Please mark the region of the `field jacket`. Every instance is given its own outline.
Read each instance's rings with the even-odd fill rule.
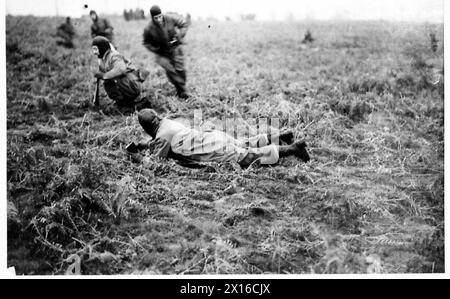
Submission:
[[[153,20],[148,24],[144,31],[143,38],[143,45],[149,50],[160,55],[171,54],[179,43],[181,43],[187,31],[188,25],[182,16],[174,15],[164,15],[164,19],[162,27],[154,23]],[[170,42],[175,39],[179,42],[171,44]]]
[[[114,79],[121,76],[131,72],[136,71],[136,69],[131,62],[126,59],[123,55],[116,51],[112,50],[108,50],[104,55],[104,57],[100,61],[99,70],[104,73],[104,80]]]
[[[103,36],[107,38],[111,41],[112,41],[113,32],[113,28],[108,20],[104,18],[100,18],[98,17],[96,21],[91,25],[91,37],[94,38],[97,36]]]
[[[68,23],[62,23],[57,29],[57,34],[65,38],[72,38],[75,34],[75,30],[72,24]]]

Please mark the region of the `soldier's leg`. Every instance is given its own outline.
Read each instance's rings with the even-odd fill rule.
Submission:
[[[259,135],[247,138],[240,140],[239,141],[238,145],[245,148],[257,148],[265,146],[270,144],[271,139],[270,141],[268,134],[261,134]]]
[[[180,76],[182,77],[186,84],[187,77],[186,72],[184,69],[183,71],[179,71]]]
[[[122,99],[119,105],[124,106],[132,107],[137,100],[138,102],[141,92],[141,84],[138,80],[137,76],[133,73],[130,72],[125,76],[117,80],[117,85],[120,92],[122,96]]]
[[[104,80],[104,88],[109,98],[115,101],[117,100],[121,100],[123,97],[119,89],[115,80]]]
[[[199,161],[205,161],[226,162],[233,161],[239,163],[242,167],[246,167],[255,162],[259,164],[274,164],[278,162],[279,158],[278,151],[278,147],[274,145],[268,145],[255,148],[244,147],[240,145],[238,141],[231,136],[222,132],[214,132],[208,136],[211,138],[201,139],[205,142],[204,149],[205,154],[194,156],[195,159],[199,159]],[[264,135],[259,136],[263,142],[267,142],[267,138],[263,137]],[[173,147],[174,152],[178,150]]]
[[[184,81],[183,86],[186,84],[186,79],[185,62],[184,55],[182,47],[178,46],[180,47],[177,47],[172,58],[172,62],[174,66],[174,67],[178,74],[182,79]]]
[[[247,138],[240,140],[239,145],[245,147],[256,148],[272,144],[279,145],[281,141],[289,145],[293,143],[294,135],[292,131],[285,131],[281,132],[277,131],[277,132],[269,134],[262,134]]]
[[[182,98],[187,98],[188,96],[186,92],[186,79],[187,77],[185,69],[184,60],[184,54],[181,46],[180,46],[175,49],[175,52],[171,58],[171,62],[175,69],[177,73],[177,77],[181,80],[177,80],[178,84],[176,85],[177,91],[178,96]]]
[[[200,162],[229,162],[231,161],[238,162],[241,156],[243,156],[246,150],[236,145],[233,138],[226,134],[220,131],[216,131],[200,132],[196,130],[192,130],[188,133],[175,135],[171,143],[171,148],[174,153],[180,155],[187,157],[192,160]]]
[[[282,146],[278,147],[279,152],[279,156],[280,158],[289,156],[293,155],[302,160],[306,163],[310,160],[310,157],[306,149],[307,145],[304,141],[299,141],[287,146]]]
[[[107,94],[109,98],[115,102],[117,106],[122,107],[127,106],[127,100],[122,93],[118,85],[117,80],[105,80],[104,83],[104,87]]]
[[[171,83],[176,87],[177,91],[181,88],[180,87],[184,88],[184,84],[185,82],[183,78],[178,72],[172,62],[172,58],[165,57],[160,55],[156,55],[156,61],[166,72],[168,78]]]
[[[306,143],[303,141],[298,141],[291,145],[285,146],[277,146],[273,144],[259,148],[248,148],[246,152],[240,155],[238,162],[242,167],[248,167],[250,164],[255,163],[266,165],[274,164],[278,162],[280,158],[291,156],[295,156],[305,162],[306,164],[310,159],[309,155],[306,149]]]
[[[279,160],[279,154],[278,147],[274,145],[270,145],[257,148],[249,148],[244,152],[239,155],[238,163],[243,167],[247,167],[253,163],[256,163],[265,165],[276,164]]]
[[[309,156],[305,148],[307,143],[300,141],[288,146],[278,146],[274,144],[264,146],[257,148],[244,148],[237,145],[233,138],[221,132],[213,132],[206,135],[192,135],[180,136],[177,138],[182,138],[183,142],[174,139],[171,144],[173,152],[199,162],[224,162],[235,161],[243,167],[247,167],[254,163],[265,165],[277,164],[279,158],[293,155],[301,159],[305,162],[309,161]]]
[[[173,59],[173,63],[176,71],[181,78],[183,82],[184,83],[180,84],[177,92],[179,97],[183,98],[187,98],[188,96],[186,92],[186,79],[187,79],[185,66],[184,63],[184,55],[183,50],[181,46],[179,46],[176,50]]]

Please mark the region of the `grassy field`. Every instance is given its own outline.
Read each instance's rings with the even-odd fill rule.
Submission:
[[[122,114],[112,109],[103,91],[101,111],[91,105],[97,61],[90,52],[89,19],[77,20],[76,50],[57,47],[53,34],[63,18],[6,17],[7,79],[7,136],[8,266],[15,266],[18,274],[201,274],[408,273],[444,271],[444,138],[443,47],[441,42],[436,53],[431,50],[429,33],[434,32],[443,41],[443,25],[370,22],[327,23],[193,22],[186,39],[188,86],[192,97],[187,101],[179,100],[164,74],[141,44],[141,35],[146,21],[125,22],[122,18],[112,18],[119,50],[138,65],[151,72],[144,86],[158,112],[190,118],[195,109],[202,109],[205,119],[241,115],[246,118],[280,117],[283,126],[295,130],[298,138],[306,138],[312,159],[307,165],[289,157],[274,167],[253,167],[243,170],[233,164],[213,164],[206,170],[186,169],[171,161],[155,160],[149,152],[142,163],[133,162],[123,149],[127,143],[144,136],[135,114]],[[316,40],[311,46],[300,43],[309,28]],[[289,114],[292,121],[284,121]]]

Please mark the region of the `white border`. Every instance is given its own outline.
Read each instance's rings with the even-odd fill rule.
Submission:
[[[444,102],[444,212],[445,254],[444,258],[445,264],[445,271],[448,279],[450,271],[449,250],[449,244],[448,240],[450,235],[449,232],[450,227],[448,222],[449,218],[449,208],[448,187],[450,182],[449,179],[450,179],[448,170],[449,160],[449,156],[448,151],[446,146],[450,136],[449,133],[449,118],[450,116],[449,111],[449,107],[447,103],[449,96],[450,92],[449,81],[449,76],[448,72],[450,64],[449,63],[449,56],[450,52],[448,45],[450,34],[449,36],[450,24],[448,18],[450,6],[447,1],[443,0],[444,4],[444,42],[446,46],[444,49],[444,95],[445,93]]]
[[[5,23],[5,15],[6,1],[3,1],[0,5],[0,84],[0,120],[1,118],[0,127],[0,278],[7,266],[7,246],[6,242],[7,236],[6,237],[7,223],[6,211],[7,199],[7,179],[6,175],[7,171],[6,135],[7,113],[6,109],[7,105],[6,88],[6,51],[5,36],[6,32]]]

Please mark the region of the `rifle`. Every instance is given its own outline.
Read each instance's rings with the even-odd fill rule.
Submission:
[[[93,101],[93,103],[96,105],[94,106],[99,106],[99,95],[100,79],[97,79],[96,84],[95,95]]]

